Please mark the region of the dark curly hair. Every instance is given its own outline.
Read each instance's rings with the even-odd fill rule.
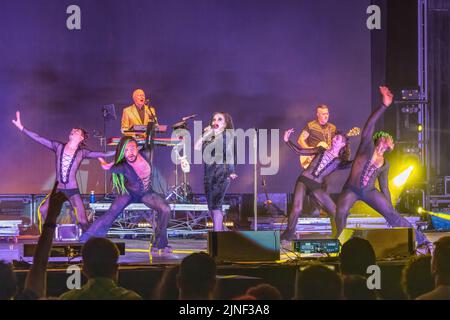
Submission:
[[[225,112],[214,112],[211,117],[210,122],[211,125],[213,120],[213,119],[216,114],[223,114],[226,125],[225,129],[234,129],[234,125],[233,120],[230,114],[229,114]]]
[[[82,147],[86,147],[86,142],[88,138],[89,134],[88,134],[87,130],[86,130],[82,127],[80,126],[76,126],[78,127],[74,127],[73,129],[80,130],[82,134],[83,138],[83,140],[84,141],[80,142],[80,146]]]
[[[339,135],[343,137],[345,140],[345,146],[342,148],[341,149],[338,156],[341,161],[349,161],[351,156],[351,151],[350,147],[349,138],[347,135],[340,131],[336,131],[335,136]]]

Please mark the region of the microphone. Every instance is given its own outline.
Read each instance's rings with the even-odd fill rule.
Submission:
[[[182,121],[184,121],[188,120],[197,116],[198,115],[195,114],[185,117],[182,118]]]

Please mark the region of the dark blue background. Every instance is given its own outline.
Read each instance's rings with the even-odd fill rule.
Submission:
[[[0,97],[1,115],[0,164],[1,172],[0,193],[36,193],[48,190],[52,183],[54,170],[53,154],[20,134],[11,122],[17,109],[22,111],[23,124],[45,136],[65,141],[72,126],[82,125],[90,131],[102,129],[101,105],[115,103],[120,117],[122,108],[131,104],[131,93],[136,88],[143,88],[155,106],[161,123],[171,125],[184,116],[196,113],[201,120],[207,121],[214,110],[228,111],[234,118],[235,126],[246,129],[253,126],[261,128],[296,128],[298,133],[305,123],[315,117],[315,105],[322,103],[330,105],[331,121],[346,130],[355,125],[362,126],[370,111],[370,32],[366,27],[368,0],[285,0],[281,1],[245,0],[203,0],[61,1],[57,0],[21,1],[6,0],[0,3]],[[267,179],[269,192],[287,192],[291,190],[299,171],[297,157],[281,144],[280,172]],[[102,191],[103,174],[95,160],[84,164],[80,173],[84,178],[82,192],[91,190]],[[232,185],[231,192],[252,192],[252,171],[250,166],[239,166],[239,179]],[[81,6],[81,31],[69,31],[66,27],[66,9],[71,3]],[[169,164],[170,149],[158,149],[157,162],[167,177],[169,184],[173,183],[173,166]],[[189,180],[197,193],[202,191],[202,165],[196,165]],[[120,124],[119,120],[108,124],[109,135],[119,135]],[[89,143],[91,149],[100,149],[98,140],[91,137]]]

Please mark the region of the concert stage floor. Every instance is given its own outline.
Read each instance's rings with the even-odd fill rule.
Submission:
[[[125,244],[125,255],[121,255],[119,261],[121,265],[151,266],[154,265],[169,265],[178,264],[186,256],[194,252],[207,251],[207,243],[206,239],[192,239],[186,238],[182,239],[178,238],[173,239],[169,239],[169,245],[173,248],[173,253],[165,253],[161,252],[155,253],[150,252],[150,239],[130,239],[110,238],[115,242],[121,242]],[[0,242],[0,260],[4,260],[10,262],[14,260],[32,263],[33,258],[24,256],[24,243],[37,243],[37,238],[26,238],[20,237],[17,243],[5,241]],[[282,244],[279,264],[299,257],[290,251],[292,245],[288,242]],[[426,235],[429,240],[433,242],[441,237],[450,235],[450,232],[427,232]],[[330,236],[328,234],[312,233],[302,233],[299,237],[308,239],[323,238]],[[68,262],[68,258],[59,258],[51,257],[49,262]],[[302,255],[301,257],[310,259],[320,257],[316,255]],[[80,261],[80,258],[73,258],[72,262]],[[58,242],[53,243],[58,245]],[[65,242],[66,244],[71,242]],[[71,243],[76,244],[76,242]]]

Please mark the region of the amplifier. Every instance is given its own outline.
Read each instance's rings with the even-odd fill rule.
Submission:
[[[80,238],[82,232],[80,227],[78,225],[74,224],[58,224],[55,230],[55,234],[54,239],[57,241],[78,241]]]
[[[34,219],[33,212],[34,206],[33,195],[0,195],[0,220],[21,220],[21,225],[24,227],[29,227],[34,223]]]
[[[221,232],[208,232],[208,254],[217,261],[272,261],[280,259],[280,236],[279,231],[225,231]]]
[[[437,196],[433,195],[428,197],[429,204],[431,212],[429,214],[433,228],[436,230],[450,230],[450,195],[444,196]]]
[[[407,257],[413,254],[415,249],[415,236],[413,228],[406,228],[401,227],[397,228],[383,229],[361,228],[345,228],[339,237],[340,242],[343,244],[353,237],[359,237],[368,240],[374,249],[377,259],[380,259],[396,257]]]
[[[431,195],[429,196],[428,197],[428,202],[430,207],[430,211],[435,212],[445,213],[450,212],[450,195],[445,196],[443,195]]]
[[[301,253],[302,254],[338,254],[340,251],[340,243],[338,239],[300,239],[292,241],[292,251]]]

